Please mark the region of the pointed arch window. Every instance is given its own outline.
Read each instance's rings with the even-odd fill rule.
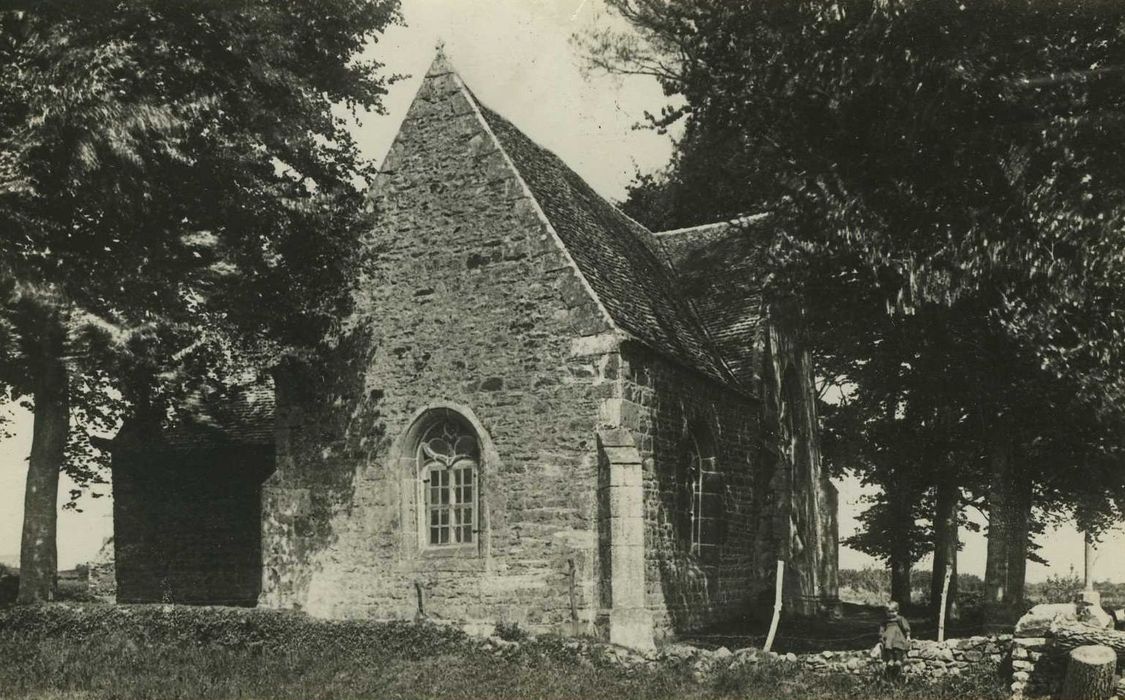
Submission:
[[[680,453],[679,476],[677,488],[677,528],[682,545],[689,553],[706,561],[715,558],[721,543],[723,516],[721,475],[717,471],[715,456],[711,450],[711,442],[698,431],[691,430],[684,436]]]
[[[689,434],[685,440],[683,481],[680,488],[685,504],[682,510],[682,531],[686,533],[685,541],[691,553],[698,555],[702,544],[703,512],[703,457],[694,435]]]
[[[459,421],[443,418],[428,428],[419,443],[417,457],[423,493],[424,544],[429,547],[438,548],[473,544],[477,541],[479,513],[478,501],[479,497],[480,443],[473,431]]]

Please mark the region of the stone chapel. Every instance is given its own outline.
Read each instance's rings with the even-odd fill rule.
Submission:
[[[800,322],[761,300],[757,265],[769,217],[652,234],[601,197],[560,160],[477,100],[440,52],[425,77],[371,191],[378,222],[358,254],[360,273],[347,343],[322,367],[276,374],[273,392],[253,389],[200,404],[200,420],[157,436],[124,431],[114,444],[117,600],[231,604],[300,609],[319,616],[400,619],[424,615],[489,629],[499,621],[530,630],[593,634],[634,648],[770,610],[778,559],[785,560],[784,610],[819,615],[837,603],[836,492],[820,468],[810,359],[798,344]]]

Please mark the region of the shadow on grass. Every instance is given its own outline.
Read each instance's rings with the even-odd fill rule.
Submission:
[[[837,651],[869,649],[879,641],[879,627],[884,615],[882,607],[844,603],[842,616],[838,619],[783,617],[780,623],[773,648],[777,652],[811,653],[827,650]],[[761,648],[768,633],[769,620],[734,620],[728,625],[685,636],[685,641],[710,648],[725,646],[731,649],[750,647]],[[937,622],[924,610],[907,611],[913,637],[917,639],[937,639]],[[959,638],[982,634],[983,627],[978,615],[970,615],[946,623],[946,638]]]

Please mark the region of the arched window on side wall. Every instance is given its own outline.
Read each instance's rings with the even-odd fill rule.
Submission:
[[[470,426],[448,413],[439,418],[423,432],[417,448],[418,475],[421,482],[422,501],[420,515],[423,519],[423,546],[431,549],[476,544],[479,528],[479,485],[481,452],[480,441]]]
[[[722,505],[722,481],[717,469],[711,441],[706,431],[696,427],[687,431],[681,444],[677,490],[677,530],[682,544],[688,552],[706,562],[716,560],[721,543],[724,515]]]

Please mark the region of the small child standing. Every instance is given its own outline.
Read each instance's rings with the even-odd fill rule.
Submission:
[[[886,606],[886,616],[880,627],[880,640],[882,647],[882,657],[886,665],[886,673],[889,678],[898,679],[902,677],[902,667],[911,644],[910,636],[911,632],[908,621],[899,614],[899,606],[897,602],[891,601]]]

